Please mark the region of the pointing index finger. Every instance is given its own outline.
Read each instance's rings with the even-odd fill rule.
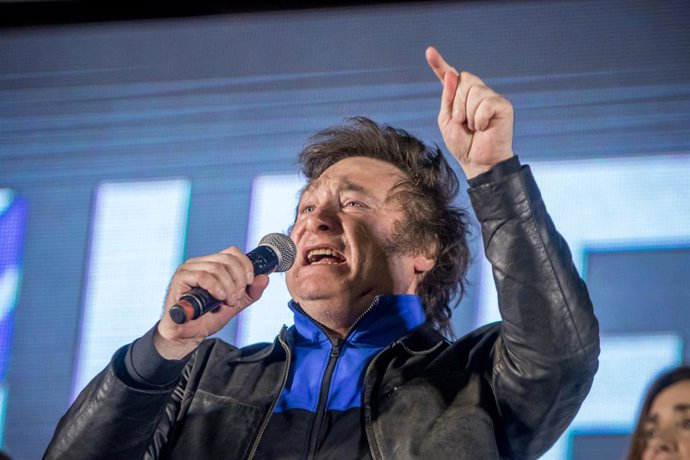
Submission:
[[[434,47],[430,46],[426,49],[425,57],[429,66],[436,75],[439,80],[443,83],[444,81],[445,74],[450,71],[457,75],[458,73],[456,69],[448,64],[444,59],[440,53]]]

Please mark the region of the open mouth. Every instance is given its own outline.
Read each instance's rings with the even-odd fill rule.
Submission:
[[[343,256],[336,251],[326,248],[319,248],[307,251],[307,261],[309,265],[326,264],[335,264],[342,263],[346,260]]]

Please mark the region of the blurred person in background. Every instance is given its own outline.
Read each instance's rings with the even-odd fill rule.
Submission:
[[[663,373],[652,383],[645,397],[637,424],[633,434],[630,449],[626,460],[690,460],[690,366],[685,365]]]

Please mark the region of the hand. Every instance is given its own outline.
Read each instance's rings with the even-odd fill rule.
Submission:
[[[268,275],[254,275],[253,265],[247,256],[237,247],[230,247],[216,254],[190,259],[178,267],[169,286],[165,301],[165,310],[154,336],[154,343],[161,356],[168,359],[180,359],[192,351],[207,337],[217,332],[241,311],[259,299],[268,284]],[[204,288],[215,298],[222,302],[218,308],[192,321],[181,324],[174,323],[168,312],[171,306],[177,303],[182,295],[197,286]]]
[[[430,47],[425,51],[428,64],[443,84],[438,123],[447,148],[458,161],[469,179],[489,170],[496,164],[513,156],[512,143],[514,118],[512,105],[508,100],[488,87],[480,78],[468,72],[459,72],[447,63],[435,48]]]

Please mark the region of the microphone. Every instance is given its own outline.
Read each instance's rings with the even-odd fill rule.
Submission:
[[[255,275],[287,271],[295,261],[296,249],[294,242],[287,236],[279,233],[271,233],[262,238],[258,246],[247,254],[253,265]],[[180,324],[196,319],[219,306],[222,302],[214,298],[204,289],[200,287],[195,287],[181,297],[178,302],[170,308],[169,313],[175,323]]]

